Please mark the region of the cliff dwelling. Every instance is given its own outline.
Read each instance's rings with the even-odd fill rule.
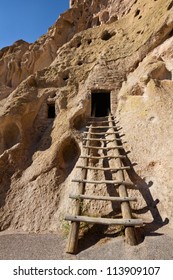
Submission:
[[[145,258],[172,259],[173,243],[173,190],[172,185],[173,163],[173,124],[173,5],[171,0],[94,0],[72,0],[70,8],[62,14],[46,33],[33,43],[28,43],[22,40],[17,41],[11,46],[0,49],[0,237],[24,232],[27,239],[27,233],[48,234],[58,242],[51,248],[60,254],[59,258],[70,258],[65,252],[66,242],[74,223],[78,239],[78,248],[70,248],[74,240],[69,244],[69,252],[75,253],[74,259],[101,258],[107,259],[136,258]],[[127,230],[132,237],[130,243],[139,246],[136,250],[133,245],[126,248]],[[39,256],[30,254],[36,258]]]
[[[49,103],[47,104],[48,110],[48,118],[50,119],[54,119],[56,116],[55,107],[55,103]]]
[[[110,92],[108,91],[93,91],[91,94],[91,115],[97,117],[101,117],[108,116],[108,115],[110,111],[111,106],[110,101]]]

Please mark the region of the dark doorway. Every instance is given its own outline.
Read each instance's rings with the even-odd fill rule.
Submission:
[[[56,114],[55,113],[55,105],[53,102],[52,104],[48,104],[48,118],[52,118],[50,119],[55,118]]]
[[[110,111],[110,92],[100,91],[102,92],[92,92],[91,101],[91,115],[95,117],[103,117],[108,115]]]

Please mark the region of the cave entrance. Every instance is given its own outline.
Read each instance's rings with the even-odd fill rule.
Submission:
[[[91,95],[91,115],[95,117],[101,117],[108,116],[108,115],[110,111],[110,91],[99,91],[95,92],[92,92]]]
[[[48,104],[48,118],[52,119],[55,118],[56,114],[55,109],[55,103],[50,103],[52,104]]]

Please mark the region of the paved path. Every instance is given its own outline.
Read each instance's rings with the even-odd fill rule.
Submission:
[[[66,239],[61,236],[54,234],[8,234],[4,232],[0,234],[0,259],[18,260],[21,259],[25,260],[28,259],[42,260],[47,259],[47,260],[68,259],[137,259],[173,259],[173,231],[169,231],[169,234],[163,234],[161,229],[156,232],[145,237],[145,240],[140,245],[132,247],[128,245],[123,241],[123,237],[117,237],[109,239],[105,238],[92,244],[92,241],[88,247],[85,242],[83,249],[81,248],[80,252],[75,256],[66,254],[65,251]]]

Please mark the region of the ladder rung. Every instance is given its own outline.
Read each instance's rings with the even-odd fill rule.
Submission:
[[[108,119],[109,117],[110,116],[97,117],[90,116],[88,119]]]
[[[98,121],[96,120],[94,121],[88,121],[88,124],[92,124],[101,123],[109,123],[109,120],[105,121],[99,120]],[[118,124],[120,122],[118,121],[113,120],[115,124]]]
[[[115,126],[95,126],[91,127],[94,129],[97,128],[95,129],[107,128],[105,129],[116,128],[118,130],[122,129],[123,128],[118,128]],[[90,126],[86,126],[86,128],[90,128]]]
[[[131,183],[124,181],[117,181],[111,180],[95,181],[96,180],[92,181],[84,179],[83,180],[81,179],[73,179],[72,182],[86,183],[95,184],[108,184],[121,185],[130,186],[134,187],[135,185]]]
[[[107,158],[112,159],[118,159],[116,158],[124,159],[127,157],[123,155],[115,156],[91,156],[87,155],[85,156],[80,156],[80,158],[96,159],[103,159]]]
[[[104,147],[90,146],[83,146],[83,148],[84,148],[99,149],[97,150],[101,149],[104,150],[117,149],[124,149],[123,146],[119,146],[109,147]]]
[[[96,141],[110,142],[113,142],[117,139],[110,139],[96,138],[83,138],[83,140]],[[118,140],[120,140],[119,137]]]
[[[65,217],[65,220],[69,221],[78,222],[84,222],[96,224],[112,225],[116,225],[133,226],[143,226],[143,222],[142,219],[122,219],[100,218],[84,216],[75,216],[69,215]]]
[[[133,201],[137,201],[137,199],[133,197],[116,197],[104,196],[100,196],[84,195],[70,195],[69,197],[72,199],[84,199],[97,200],[112,201],[124,202]]]
[[[89,169],[93,170],[97,170],[110,171],[108,170],[113,171],[125,170],[129,170],[132,169],[128,166],[124,166],[117,168],[109,168],[111,167],[105,168],[90,166],[76,166],[76,168]]]
[[[92,120],[94,121],[89,121],[87,122],[92,124],[99,123],[108,123],[110,121],[108,120],[102,120],[104,121],[100,120]]]
[[[95,135],[114,135],[118,133],[115,132],[99,132],[101,133],[95,132],[90,132],[86,131],[85,133],[84,131],[84,134]],[[122,137],[122,135],[119,135],[119,137]],[[119,138],[118,139],[119,141]]]
[[[109,118],[110,116],[106,116],[98,117],[91,116],[86,119],[91,120],[89,119],[94,120],[101,120],[101,119],[105,120]],[[116,120],[116,117],[112,115],[111,115],[111,120],[113,117],[113,120]]]

